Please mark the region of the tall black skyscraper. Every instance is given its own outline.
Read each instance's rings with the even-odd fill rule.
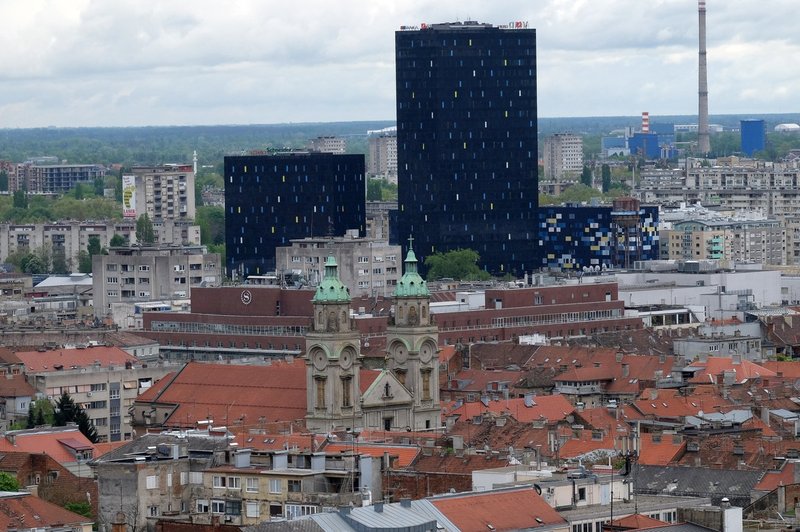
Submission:
[[[261,155],[225,156],[224,161],[226,214],[225,218],[226,268],[228,275],[237,274],[242,277],[275,271],[275,247],[290,245],[290,240],[314,236],[343,236],[348,229],[358,229],[363,236],[365,229],[365,160],[362,154],[337,154],[317,152],[291,152]],[[280,270],[288,265],[277,265]]]
[[[493,273],[520,273],[539,267],[537,245],[538,169],[535,29],[501,27],[474,22],[429,25],[396,33],[396,76],[398,136],[399,236],[404,246],[409,234],[414,236],[414,249],[421,261],[431,253],[469,247],[479,252],[481,266]]]

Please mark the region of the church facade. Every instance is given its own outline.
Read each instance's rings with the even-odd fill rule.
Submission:
[[[306,424],[309,431],[321,433],[344,429],[360,430],[415,431],[438,428],[441,424],[439,389],[438,332],[430,314],[430,293],[425,282],[417,271],[417,258],[410,247],[404,263],[404,273],[396,288],[394,310],[387,332],[387,350],[384,369],[378,372],[363,369],[359,334],[350,317],[350,297],[348,289],[339,279],[337,263],[330,256],[325,265],[325,275],[312,300],[314,311],[313,331],[306,335],[307,412]],[[372,381],[362,393],[361,380]]]

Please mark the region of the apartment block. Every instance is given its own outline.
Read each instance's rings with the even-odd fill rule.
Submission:
[[[401,249],[399,245],[390,245],[387,241],[358,237],[357,232],[351,232],[343,237],[329,238],[310,238],[291,240],[291,246],[275,248],[278,271],[298,273],[309,282],[310,286],[317,286],[324,277],[324,266],[328,256],[333,256],[339,266],[339,275],[345,285],[349,287],[353,296],[370,295],[388,296],[392,294],[402,274],[401,267],[402,262]]]
[[[73,188],[78,184],[85,184],[93,186],[95,179],[103,179],[106,174],[106,168],[98,164],[83,164],[77,165],[42,163],[31,161],[16,165],[16,170],[13,174],[9,173],[9,191],[26,190],[31,193],[54,193],[58,194],[66,192]]]
[[[391,182],[397,183],[397,134],[396,129],[391,131],[383,130],[376,132],[371,132],[368,136],[368,146],[367,169],[368,176],[381,176],[386,178]]]
[[[334,136],[321,136],[310,140],[308,144],[309,150],[318,152],[342,154],[346,152],[346,139]]]
[[[193,220],[196,214],[195,201],[195,176],[192,164],[167,164],[158,166],[138,166],[131,169],[132,175],[123,175],[123,200],[124,216],[132,218],[136,218],[146,213],[152,221],[173,220]],[[134,198],[132,203],[129,198]]]
[[[112,303],[127,302],[141,302],[155,300],[185,299],[190,297],[191,289],[195,287],[219,286],[222,280],[221,257],[216,253],[207,253],[205,246],[133,246],[127,247],[111,248],[108,255],[93,255],[93,285],[95,316],[103,319],[108,313]]]
[[[544,169],[544,179],[549,180],[558,180],[569,179],[576,180],[581,174],[583,167],[583,152],[582,137],[578,135],[565,133],[559,133],[545,138],[543,155]]]

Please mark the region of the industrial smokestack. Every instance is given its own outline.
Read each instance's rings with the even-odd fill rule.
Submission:
[[[706,4],[705,0],[698,0],[699,27],[699,57],[698,82],[698,149],[701,154],[708,154],[710,151],[710,146],[708,116],[708,96],[707,73],[706,38]]]
[[[644,111],[646,112],[642,112],[642,120],[641,129],[642,133],[647,134],[650,132],[649,121],[649,112]]]

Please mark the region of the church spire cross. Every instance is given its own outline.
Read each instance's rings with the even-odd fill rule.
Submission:
[[[413,235],[409,235],[408,239],[409,245],[409,250],[412,250],[413,248],[413,242],[414,238]]]

